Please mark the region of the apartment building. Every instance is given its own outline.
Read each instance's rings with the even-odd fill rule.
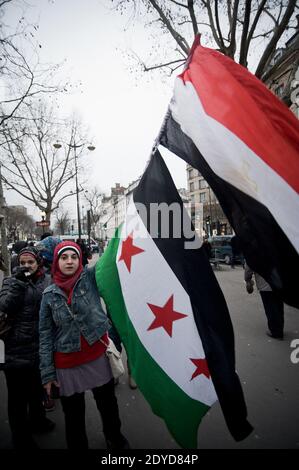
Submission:
[[[199,235],[204,236],[227,234],[233,233],[232,229],[215,195],[206,181],[198,170],[194,169],[189,165],[187,165],[187,178],[191,208],[190,214],[191,219]]]

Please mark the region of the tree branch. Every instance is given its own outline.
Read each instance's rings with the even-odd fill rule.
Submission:
[[[273,21],[276,27],[278,26],[279,22],[279,16],[277,20],[270,12],[269,12],[267,8],[265,8],[264,11]]]
[[[236,49],[236,28],[238,15],[239,1],[240,0],[235,0],[233,10],[233,11],[230,34],[230,44],[228,48],[227,55],[232,58],[234,58],[235,53]]]
[[[198,27],[195,15],[194,8],[194,1],[192,0],[188,0],[188,9],[192,23],[194,36],[196,36],[198,33]]]
[[[176,63],[179,63],[179,66],[186,61],[186,58],[182,59],[180,59],[158,65],[148,67],[142,62],[141,62],[143,66],[145,72],[146,72],[157,69],[169,66]]]
[[[155,0],[149,0],[149,1],[153,7],[158,13],[161,19],[161,20],[168,30],[179,46],[186,55],[188,55],[190,50],[190,48],[187,42],[172,26],[170,22],[159,5],[157,3]]]
[[[247,57],[250,44],[255,30],[260,17],[262,13],[267,0],[262,0],[257,11],[250,29],[249,33],[247,37],[246,43],[243,50],[243,60],[246,61],[247,61]]]
[[[67,194],[63,196],[59,199],[54,207],[53,206],[52,212],[58,208],[61,202],[62,201],[68,197],[73,196],[74,196],[75,193],[71,193]]]
[[[222,36],[222,32],[220,27],[218,9],[218,0],[214,0],[215,2],[215,8],[214,12],[215,16],[216,25],[218,33],[219,43],[220,41],[220,47],[222,52],[225,52],[226,48],[225,47],[224,41]]]
[[[28,190],[30,194],[34,195],[34,191],[32,189],[30,184],[25,176],[24,172],[20,166],[15,156],[15,153],[11,147],[11,143],[7,142],[8,146],[8,150],[13,162],[14,167],[17,169],[18,173],[18,177],[22,180],[23,180],[25,186]],[[29,169],[21,147],[18,140],[15,143],[16,148],[21,156],[22,158],[21,165],[22,163],[25,167],[29,175],[30,179],[31,182],[38,195],[42,196],[41,195],[38,189],[35,184],[35,181]],[[9,129],[8,133],[11,140],[11,134]]]
[[[172,2],[170,3],[176,4],[176,5],[184,8],[188,8],[187,5],[180,3],[174,0],[169,0]]]
[[[296,4],[296,0],[289,0],[288,4],[282,19],[266,48],[261,58],[257,68],[255,74],[258,78],[261,78],[264,71],[265,67],[273,52],[278,41],[285,29],[294,11]]]
[[[220,50],[221,47],[221,44],[219,39],[217,33],[215,26],[213,15],[211,7],[211,4],[210,0],[201,0],[202,5],[207,9],[209,19],[210,23],[210,28],[211,26],[213,36],[216,43]]]
[[[256,39],[261,37],[262,38],[266,38],[270,35],[275,31],[275,28],[272,29],[264,33],[262,33],[252,37],[252,39]]]
[[[230,26],[230,30],[231,30],[232,20],[231,3],[231,0],[227,0],[227,10],[228,18]]]
[[[246,52],[247,36],[249,28],[250,20],[251,8],[252,0],[245,0],[245,5],[244,22],[242,32],[240,48],[240,54],[239,63],[244,66],[247,67],[247,56]]]
[[[12,184],[3,176],[2,175],[2,179],[5,184],[11,189],[15,191],[23,197],[31,202],[33,202],[39,209],[44,210],[44,207],[39,204],[38,201],[22,192],[16,186]]]

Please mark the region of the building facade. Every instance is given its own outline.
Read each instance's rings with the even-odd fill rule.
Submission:
[[[233,232],[232,228],[221,207],[215,195],[206,181],[198,170],[194,169],[189,165],[187,165],[187,178],[191,208],[190,214],[191,219],[196,229],[200,236],[223,235],[232,234]]]
[[[281,99],[293,112],[299,119],[299,15],[297,15],[297,25],[295,33],[292,36],[286,43],[284,48],[278,48],[274,53],[262,78],[267,87]]]
[[[127,210],[129,204],[134,190],[138,185],[141,178],[141,177],[129,184],[128,188],[123,188],[115,194],[114,188],[111,188],[111,196],[103,198],[100,219],[97,225],[97,232],[99,235],[97,238],[108,241],[113,237],[116,229],[120,224],[124,222]],[[183,188],[178,190],[189,216],[191,215],[191,207],[188,189]]]

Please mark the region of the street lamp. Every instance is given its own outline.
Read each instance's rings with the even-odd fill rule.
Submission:
[[[80,240],[82,234],[81,227],[80,210],[79,195],[78,176],[77,155],[77,154],[76,150],[85,146],[86,145],[85,143],[81,144],[77,144],[73,143],[74,144],[67,144],[68,146],[74,150],[75,173],[76,190],[77,208],[77,212],[78,232],[78,237]],[[90,152],[91,151],[95,150],[95,146],[91,145],[88,145],[87,148]],[[52,145],[57,149],[61,148],[61,144],[58,142]]]
[[[88,189],[84,191],[85,195],[86,202],[89,203],[89,209],[86,210],[86,226],[88,238],[88,246],[90,247],[91,229],[91,223],[92,205],[91,200],[89,200],[87,196],[89,193]]]
[[[82,226],[83,234],[85,233],[85,229],[84,214],[84,207],[86,206],[82,205]]]

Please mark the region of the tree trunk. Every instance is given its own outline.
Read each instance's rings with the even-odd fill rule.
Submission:
[[[264,73],[267,64],[272,55],[276,48],[276,46],[281,36],[285,30],[294,11],[296,4],[296,0],[289,0],[289,2],[282,19],[266,48],[261,58],[257,68],[255,74],[260,79]]]
[[[7,245],[6,226],[6,221],[4,207],[4,202],[3,191],[1,173],[1,165],[0,168],[0,211],[1,241],[1,249],[4,265],[4,270],[3,270],[5,275],[8,276],[10,275],[10,262]]]

